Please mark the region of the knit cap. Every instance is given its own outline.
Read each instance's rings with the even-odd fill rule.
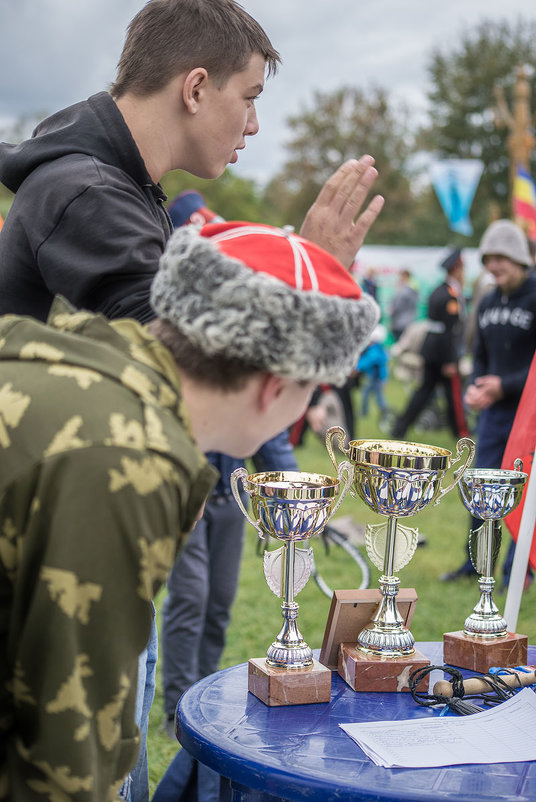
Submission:
[[[157,316],[168,321],[208,357],[221,356],[238,359],[249,365],[284,377],[321,383],[343,384],[354,369],[358,358],[379,318],[379,309],[375,301],[361,290],[347,270],[331,255],[315,244],[285,230],[265,225],[245,222],[226,222],[204,226],[200,231],[190,226],[176,230],[169,241],[152,285],[151,304]]]
[[[519,226],[509,219],[500,219],[491,223],[484,233],[480,245],[480,253],[482,260],[488,255],[502,255],[523,266],[531,266],[533,262],[525,234]]]

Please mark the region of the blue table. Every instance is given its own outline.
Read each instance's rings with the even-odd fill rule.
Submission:
[[[198,682],[183,695],[178,707],[178,729],[180,743],[197,759],[231,780],[233,802],[273,802],[279,800],[318,802],[369,802],[376,800],[437,802],[451,799],[460,802],[534,802],[536,798],[536,762],[454,766],[429,769],[386,769],[373,764],[351,738],[338,727],[339,723],[439,716],[439,710],[417,705],[409,693],[355,693],[337,674],[333,673],[331,702],[327,704],[304,705],[289,707],[268,707],[247,691],[247,663],[214,674]],[[442,643],[421,643],[415,645],[436,665],[443,665]],[[536,663],[536,647],[529,647],[528,664]],[[433,672],[431,684],[444,675]]]

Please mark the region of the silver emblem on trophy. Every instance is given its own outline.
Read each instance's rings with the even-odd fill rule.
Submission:
[[[334,442],[354,466],[354,479],[351,493],[375,512],[387,518],[386,523],[367,527],[366,546],[370,560],[382,573],[379,581],[381,600],[372,619],[358,635],[356,651],[362,655],[394,659],[410,657],[414,666],[427,659],[415,651],[413,635],[404,624],[396,603],[400,582],[397,573],[412,559],[418,543],[418,530],[401,524],[398,519],[412,517],[432,503],[438,504],[442,497],[458,483],[474,455],[475,446],[472,440],[464,437],[458,441],[455,459],[449,450],[424,444],[392,440],[353,440],[345,447],[345,431],[340,427],[332,427],[326,434],[326,446],[332,462],[337,465],[334,449]],[[443,478],[447,470],[461,460],[464,451],[466,457],[447,486],[442,486]]]
[[[313,565],[311,548],[297,548],[297,542],[305,541],[321,532],[332,515],[336,512],[352,483],[354,470],[350,462],[342,462],[338,469],[337,477],[297,471],[267,472],[248,474],[245,468],[236,469],[231,476],[232,492],[243,514],[262,539],[269,537],[279,540],[282,544],[279,549],[264,552],[264,573],[268,585],[275,595],[283,598],[282,609],[283,625],[263,660],[249,660],[249,689],[268,704],[292,704],[329,700],[330,672],[313,659],[312,650],[304,640],[297,624],[299,606],[294,598],[307,582]],[[239,481],[251,500],[251,516],[247,511],[239,494]],[[329,675],[328,699],[318,699],[320,681],[324,683],[323,695],[328,678],[325,672]],[[290,678],[291,673],[297,676],[296,681]],[[307,677],[301,669],[307,669]]]
[[[514,470],[473,468],[466,471],[459,484],[459,492],[464,505],[472,515],[485,521],[482,526],[470,532],[469,541],[469,552],[473,566],[479,575],[480,598],[473,611],[466,619],[463,632],[444,634],[445,660],[453,664],[486,672],[492,666],[518,665],[526,661],[526,636],[507,633],[507,622],[500,613],[493,599],[494,580],[492,573],[501,546],[501,532],[500,521],[518,506],[528,477],[523,471],[522,461],[518,459],[514,464]]]

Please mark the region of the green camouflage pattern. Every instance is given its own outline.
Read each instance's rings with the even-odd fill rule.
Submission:
[[[25,317],[0,317],[0,799],[23,802],[104,802],[115,799],[122,781],[136,762],[140,736],[134,721],[138,656],[149,641],[153,601],[175,558],[182,537],[191,530],[201,506],[215,481],[215,473],[193,441],[171,353],[131,319],[109,323],[102,316],[76,311],[57,298],[46,325]]]

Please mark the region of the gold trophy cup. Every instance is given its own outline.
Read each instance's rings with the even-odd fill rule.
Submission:
[[[372,619],[357,636],[357,645],[342,645],[338,671],[357,690],[407,690],[407,681],[401,688],[402,676],[408,676],[407,667],[418,668],[429,664],[429,660],[415,649],[413,636],[404,623],[396,602],[400,582],[397,574],[412,558],[418,543],[418,530],[401,524],[398,519],[412,517],[430,504],[435,504],[458,483],[474,455],[475,446],[472,440],[464,438],[458,441],[455,459],[449,450],[424,444],[392,440],[353,440],[345,448],[345,431],[340,427],[332,427],[326,434],[326,446],[332,462],[337,465],[334,449],[334,442],[354,466],[353,496],[360,499],[370,508],[387,519],[386,523],[367,526],[366,545],[369,559],[382,573],[379,581],[381,600]],[[441,486],[446,470],[461,460],[464,451],[466,457],[447,486]]]
[[[342,462],[338,469],[337,478],[320,474],[292,471],[249,474],[245,468],[236,469],[231,476],[231,488],[241,511],[262,539],[269,537],[279,540],[283,545],[278,549],[264,552],[264,574],[270,589],[284,600],[281,606],[283,625],[264,658],[250,660],[248,666],[248,689],[268,705],[301,704],[330,700],[331,672],[314,659],[311,649],[302,637],[297,624],[299,606],[294,597],[305,586],[312,568],[312,549],[298,549],[296,544],[320,533],[340,505],[352,482],[354,469],[349,462]],[[251,500],[252,516],[247,512],[239,493],[239,481]]]

